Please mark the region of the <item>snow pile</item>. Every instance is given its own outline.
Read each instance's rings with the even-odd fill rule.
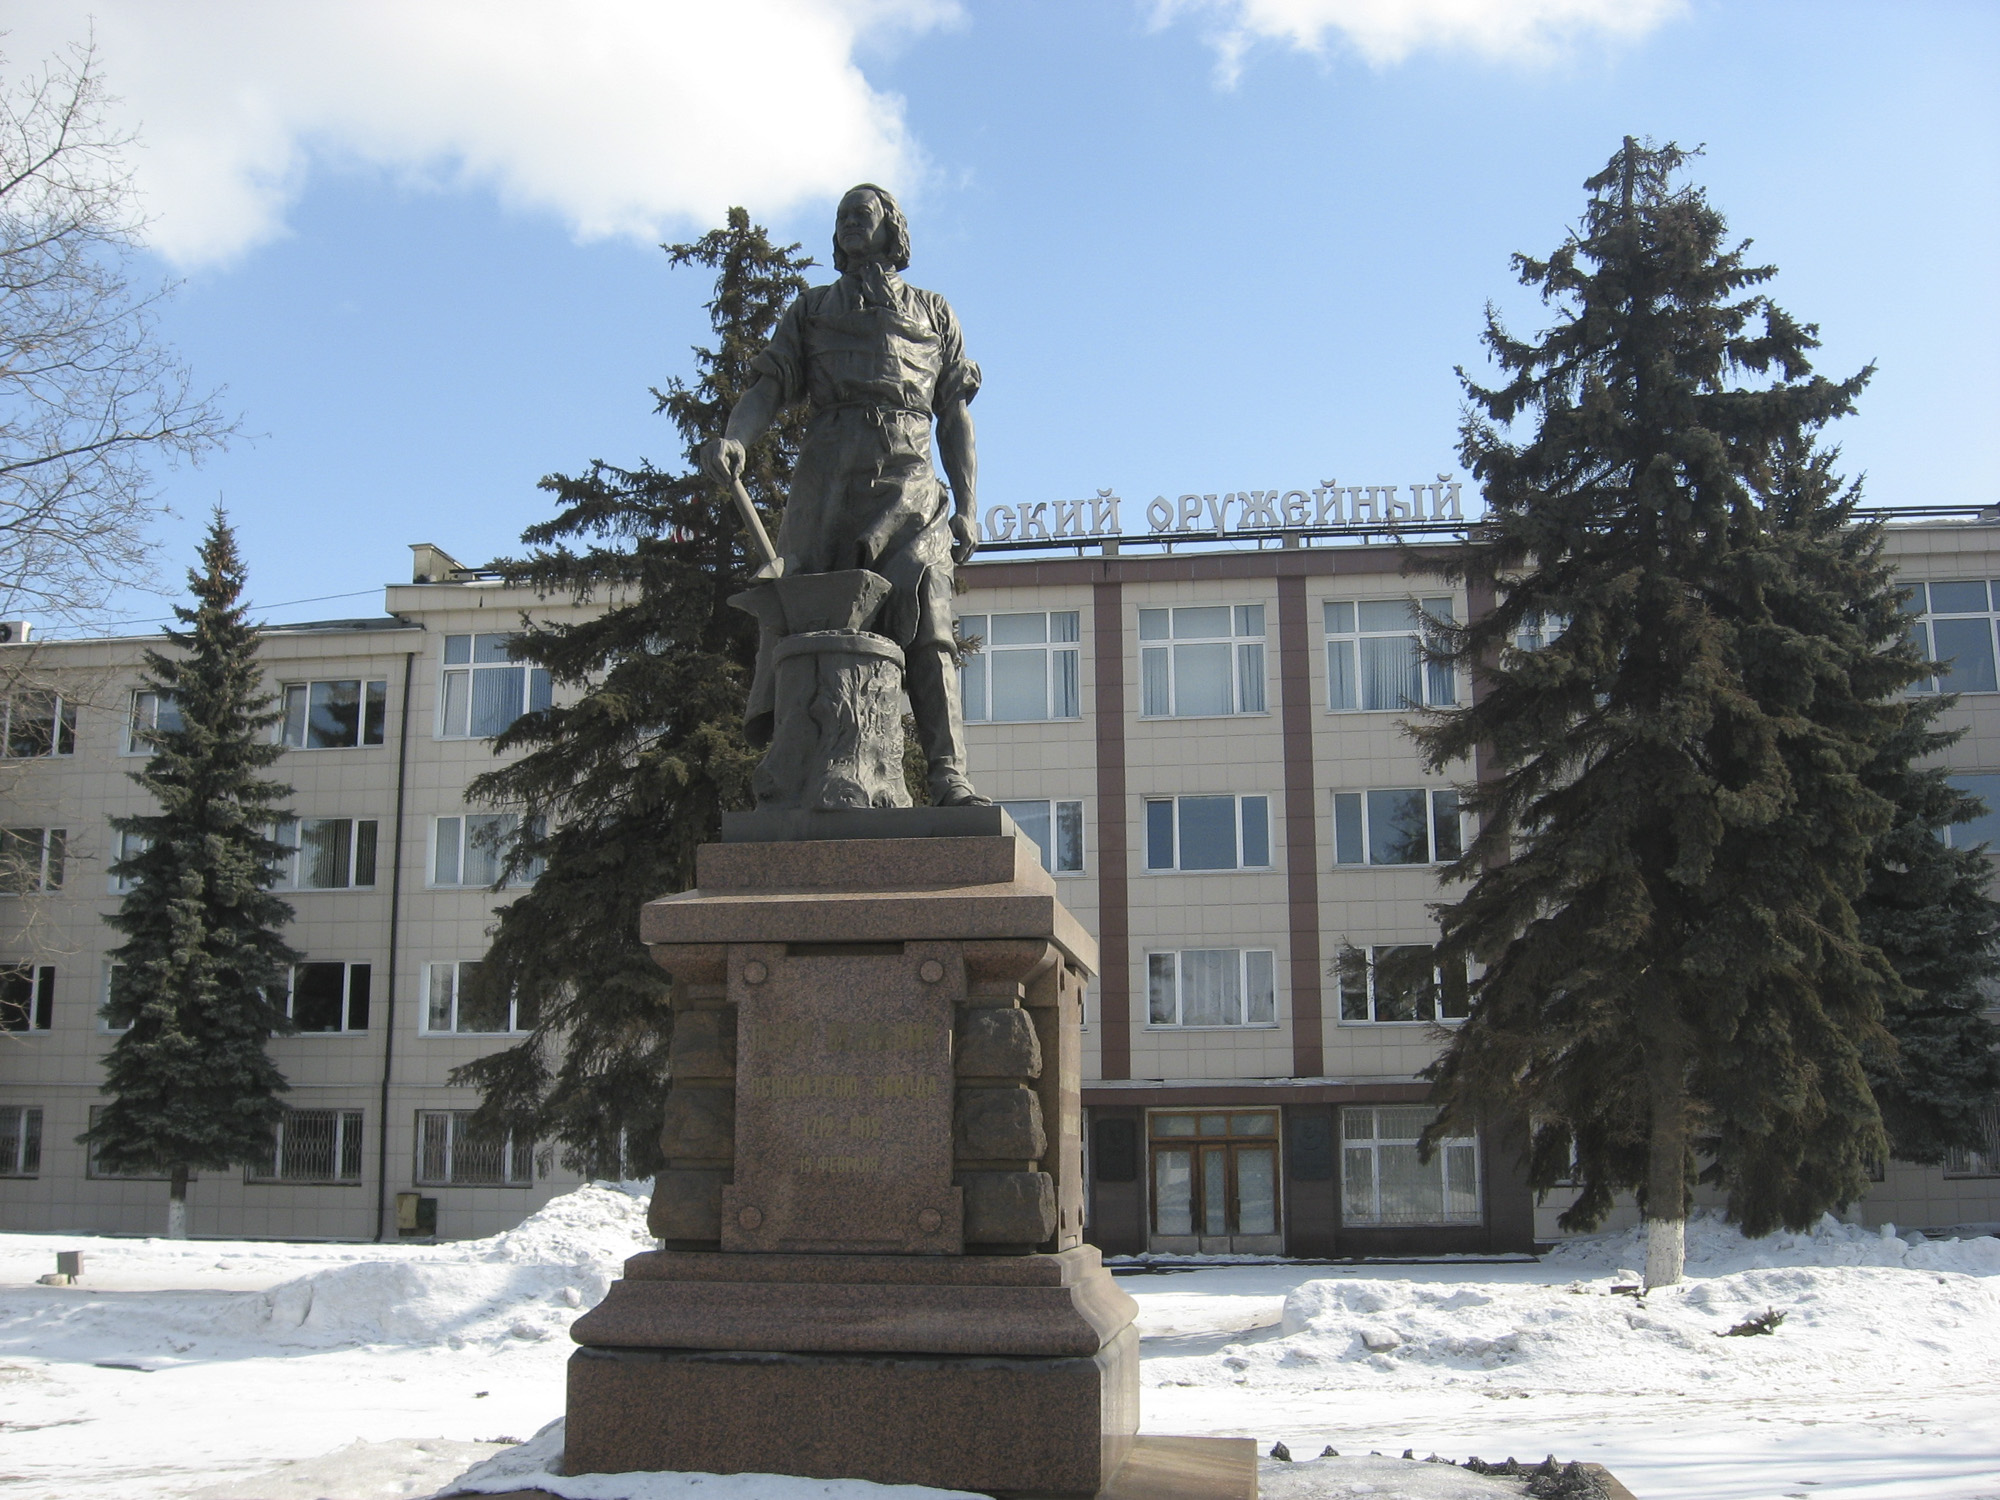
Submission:
[[[0,1311],[0,1354],[59,1352],[65,1358],[139,1360],[148,1368],[166,1369],[187,1355],[196,1359],[366,1344],[421,1346],[542,1342],[562,1334],[582,1310],[597,1304],[630,1255],[654,1248],[645,1226],[646,1201],[615,1185],[589,1184],[554,1199],[513,1229],[487,1239],[422,1246],[271,1247],[229,1246],[215,1264],[262,1254],[316,1267],[263,1291],[100,1291],[90,1284],[97,1265],[112,1258],[89,1249],[85,1284],[62,1298],[12,1293]],[[196,1248],[185,1243],[144,1241],[121,1247],[121,1260],[133,1267],[150,1254],[172,1266]],[[213,1259],[218,1247],[211,1243],[197,1252]]]
[[[508,1338],[542,1340],[564,1331],[581,1309],[599,1302],[629,1256],[654,1247],[645,1225],[646,1201],[616,1187],[593,1182],[554,1199],[515,1228],[487,1239],[434,1246],[424,1256],[367,1261],[318,1271],[271,1289],[244,1315],[282,1342],[451,1343]]]
[[[1877,1266],[1983,1275],[2000,1274],[2000,1239],[1988,1236],[1960,1239],[1899,1238],[1893,1224],[1874,1229],[1842,1223],[1826,1214],[1809,1233],[1779,1232],[1761,1239],[1750,1239],[1716,1213],[1704,1211],[1689,1217],[1686,1233],[1686,1267],[1689,1275],[1713,1275],[1783,1266]],[[1644,1264],[1645,1230],[1642,1224],[1621,1233],[1584,1237],[1560,1243],[1542,1258],[1544,1266],[1617,1269]]]
[[[441,1494],[508,1494],[527,1489],[542,1490],[566,1500],[984,1500],[968,1492],[911,1485],[884,1485],[862,1480],[823,1480],[760,1474],[717,1475],[694,1472],[561,1475],[560,1470],[564,1444],[564,1422],[560,1418],[544,1426],[530,1441],[495,1455],[462,1475]]]
[[[1470,1384],[1489,1396],[1538,1391],[1613,1393],[1669,1388],[1755,1395],[1780,1384],[1828,1392],[1863,1380],[1872,1388],[1899,1377],[1961,1387],[2000,1380],[2000,1285],[1962,1273],[1856,1266],[1792,1266],[1738,1272],[1661,1289],[1642,1299],[1612,1293],[1613,1277],[1558,1286],[1460,1283],[1351,1277],[1307,1282],[1287,1295],[1275,1337],[1229,1344],[1215,1353],[1148,1360],[1144,1379],[1151,1386],[1235,1386],[1324,1390]],[[1786,1314],[1772,1336],[1718,1337],[1768,1309]]]

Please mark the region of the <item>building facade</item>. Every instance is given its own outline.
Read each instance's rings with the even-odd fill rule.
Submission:
[[[1270,1253],[1336,1257],[1528,1250],[1555,1237],[1561,1194],[1537,1204],[1519,1173],[1517,1144],[1497,1125],[1416,1161],[1427,1087],[1419,1076],[1464,1005],[1456,985],[1398,986],[1377,967],[1389,950],[1430,940],[1438,870],[1467,836],[1454,789],[1474,768],[1425,773],[1401,727],[1408,705],[1462,703],[1470,684],[1421,661],[1415,605],[1460,619],[1484,603],[1405,570],[1401,547],[1296,535],[1141,554],[1111,538],[978,561],[960,570],[962,633],[982,640],[964,678],[973,777],[1040,846],[1066,903],[1099,936],[1103,966],[1088,995],[1084,1062],[1090,1238],[1111,1253]],[[434,548],[417,548],[416,582],[387,589],[386,619],[271,629],[262,659],[287,708],[281,775],[298,789],[293,944],[307,953],[290,1001],[303,1034],[273,1041],[296,1112],[261,1168],[197,1182],[191,1198],[196,1233],[366,1239],[432,1229],[463,1237],[501,1229],[573,1182],[521,1141],[499,1149],[458,1139],[468,1096],[446,1084],[451,1068],[519,1035],[525,1018],[461,1012],[457,966],[477,960],[498,894],[488,889],[506,815],[466,804],[466,783],[494,763],[489,738],[548,691],[502,644],[522,612],[553,619],[565,611],[459,569]],[[78,1146],[110,1040],[97,1014],[108,975],[111,815],[138,809],[130,725],[159,709],[135,695],[139,639],[41,646],[1,789],[10,841],[42,862],[0,913],[13,964],[0,1071],[0,1228],[150,1231],[162,1219],[164,1188],[98,1176]],[[1889,544],[1929,645],[1953,661],[1954,771],[2000,809],[2000,524],[1892,526]],[[1936,1228],[2000,1221],[2000,1123],[1993,1142],[1935,1169],[1892,1164],[1857,1216]],[[2000,841],[2000,817],[1951,835]],[[45,684],[70,684],[75,698],[52,704]]]

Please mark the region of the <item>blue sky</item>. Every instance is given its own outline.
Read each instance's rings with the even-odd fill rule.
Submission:
[[[409,82],[426,46],[458,59],[502,53],[519,5],[418,4],[437,34],[395,36],[373,3],[318,11],[343,37],[256,32],[237,0],[172,6],[196,65],[176,68],[137,0],[94,7],[106,71],[149,144],[137,167],[157,214],[160,270],[185,279],[164,330],[242,421],[243,438],[199,469],[169,475],[160,557],[172,588],[209,504],[224,501],[247,547],[254,597],[278,620],[373,612],[381,582],[408,577],[407,543],[432,540],[469,564],[508,552],[548,507],[536,479],[603,460],[679,462],[678,444],[647,390],[689,370],[687,347],[705,334],[701,274],[670,270],[655,241],[696,236],[731,201],[824,259],[834,199],[852,181],[877,174],[904,195],[916,247],[909,278],[952,299],[988,382],[977,404],[984,503],[1063,499],[1114,488],[1131,530],[1156,493],[1423,481],[1457,466],[1458,364],[1478,365],[1481,307],[1494,299],[1519,332],[1542,326],[1540,305],[1514,284],[1508,254],[1553,249],[1583,205],[1581,185],[1628,133],[1707,146],[1693,173],[1759,255],[1781,267],[1774,295],[1825,335],[1820,369],[1841,376],[1874,359],[1881,373],[1838,439],[1876,504],[1985,501],[2000,388],[1993,245],[2000,218],[2000,7],[1987,5],[1515,0],[1555,20],[1515,36],[1466,29],[1482,0],[1237,0],[1213,4],[761,0],[753,7],[816,42],[759,77],[756,27],[654,0],[590,5],[600,45],[576,56],[527,36],[549,60],[528,103],[518,74],[472,61],[433,90]],[[9,66],[83,27],[83,5],[23,0]],[[201,113],[263,81],[279,99],[234,122]],[[157,617],[159,599],[126,594],[107,619]],[[555,125],[515,128],[540,108]]]

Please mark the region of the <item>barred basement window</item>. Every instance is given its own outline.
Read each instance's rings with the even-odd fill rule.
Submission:
[[[1423,615],[1448,622],[1455,618],[1453,598],[1444,596],[1423,598],[1420,615],[1417,604],[1408,600],[1329,601],[1324,605],[1328,683],[1328,706],[1331,711],[1400,711],[1415,707],[1454,705],[1457,701],[1456,673],[1449,665],[1423,659]]]
[[[358,1184],[362,1177],[363,1143],[363,1112],[359,1110],[317,1109],[287,1109],[275,1128],[270,1155],[246,1167],[246,1181],[253,1183],[299,1182],[333,1184]]]
[[[0,1032],[36,1032],[51,1030],[56,971],[54,966],[17,965],[0,968]]]
[[[26,895],[58,890],[63,882],[66,857],[66,830],[59,828],[0,828],[0,894]]]
[[[368,1029],[372,970],[368,963],[312,962],[295,966],[284,1008],[301,1033],[359,1032]]]
[[[1418,1160],[1417,1139],[1437,1113],[1430,1106],[1351,1106],[1342,1109],[1342,1220],[1346,1226],[1410,1226],[1481,1223],[1479,1158],[1476,1138],[1444,1139],[1428,1164]]]
[[[1942,1175],[1951,1178],[1983,1178],[2000,1177],[2000,1099],[1988,1101],[1980,1113],[1982,1140],[1979,1146],[1953,1148],[1947,1154]]]
[[[1445,862],[1457,859],[1464,850],[1457,791],[1414,788],[1334,793],[1335,865],[1413,865]]]
[[[1149,1026],[1205,1028],[1275,1025],[1275,967],[1273,950],[1199,949],[1147,954]]]
[[[546,669],[515,661],[508,653],[513,636],[506,634],[446,635],[440,684],[437,735],[441,738],[493,737],[503,732],[525,713],[547,709],[551,704],[551,680]]]
[[[1425,963],[1429,945],[1401,945],[1366,948],[1345,947],[1337,961],[1341,1023],[1413,1023],[1464,1020],[1470,1011],[1464,974],[1448,975]]]
[[[383,680],[338,679],[285,684],[282,691],[284,716],[280,729],[280,742],[289,747],[304,749],[343,748],[383,745],[385,736],[387,681]]]
[[[958,621],[961,638],[981,640],[981,650],[965,656],[960,667],[964,720],[970,722],[1017,722],[1080,718],[1079,615],[1077,611],[1035,612],[964,616]]]
[[[1211,795],[1146,800],[1147,870],[1193,872],[1267,868],[1271,866],[1268,800],[1266,796]]]
[[[1084,870],[1083,827],[1083,805],[1081,801],[1005,800],[996,804],[1011,817],[1020,831],[1035,842],[1040,852],[1043,868],[1053,873],[1076,873]]]
[[[0,1177],[33,1177],[38,1176],[40,1164],[43,1112],[39,1107],[0,1105]]]
[[[1144,717],[1197,717],[1266,712],[1264,605],[1141,608],[1138,613],[1141,667],[1141,712]]]
[[[530,1186],[533,1179],[533,1142],[510,1131],[500,1136],[474,1136],[470,1131],[471,1111],[418,1111],[416,1181],[419,1186]]]
[[[30,758],[73,755],[75,751],[76,707],[56,692],[44,690],[22,690],[0,705],[0,716],[6,721],[0,729],[0,745],[8,758]]]

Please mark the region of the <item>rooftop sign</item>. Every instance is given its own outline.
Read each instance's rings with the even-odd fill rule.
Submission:
[[[1330,478],[1311,488],[1246,490],[1221,494],[1189,492],[1172,501],[1161,495],[1146,506],[1147,535],[1201,537],[1369,526],[1388,531],[1417,522],[1462,521],[1461,483],[1441,473],[1431,484],[1342,486]],[[1121,498],[1102,488],[1092,498],[989,506],[983,517],[984,540],[995,543],[1059,543],[1122,537]]]

